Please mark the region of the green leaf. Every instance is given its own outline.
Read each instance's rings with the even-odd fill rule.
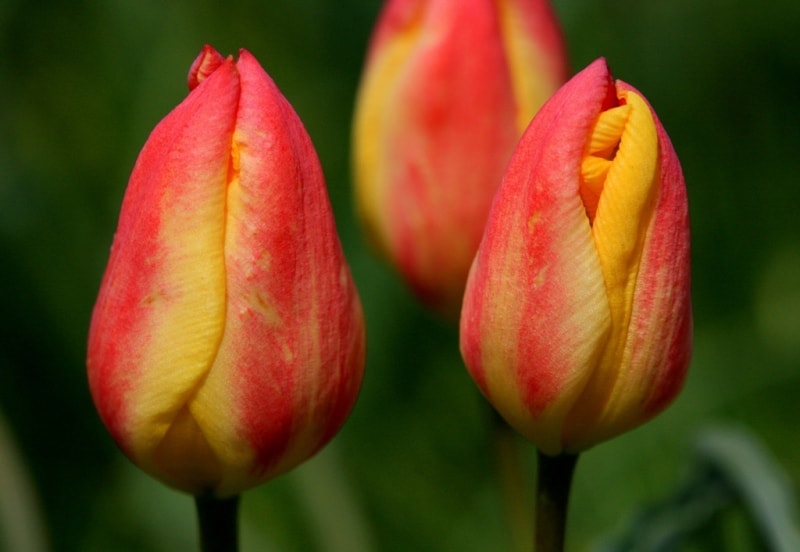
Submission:
[[[719,476],[734,490],[756,523],[766,543],[776,552],[795,552],[800,550],[800,531],[797,526],[798,512],[795,497],[791,491],[792,485],[783,470],[754,436],[742,429],[727,427],[716,427],[703,430],[699,433],[695,443],[695,449],[699,460],[718,472]]]

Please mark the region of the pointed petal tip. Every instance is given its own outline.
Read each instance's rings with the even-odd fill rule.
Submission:
[[[225,59],[212,45],[205,44],[192,64],[188,73],[187,82],[189,90],[194,90],[198,85],[215,71],[220,66],[224,63]]]

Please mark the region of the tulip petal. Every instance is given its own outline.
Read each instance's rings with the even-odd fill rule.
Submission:
[[[237,65],[241,78],[242,94],[233,141],[232,171],[228,188],[225,260],[227,271],[227,311],[225,333],[212,370],[190,408],[224,467],[223,477],[215,492],[222,497],[232,493],[251,480],[265,480],[293,467],[323,446],[341,426],[355,400],[360,383],[364,346],[360,305],[337,238],[319,160],[299,118],[261,66],[246,50],[241,52]],[[330,324],[339,324],[338,331],[331,331]]]
[[[571,80],[543,106],[520,141],[495,199],[484,236],[470,274],[462,312],[461,345],[466,364],[478,385],[509,423],[548,454],[560,453],[564,420],[585,387],[601,346],[610,331],[610,314],[601,267],[588,218],[580,196],[580,164],[587,135],[606,101],[610,80],[604,62],[600,59]]]
[[[595,244],[602,267],[611,316],[611,333],[598,363],[592,372],[591,380],[571,414],[565,438],[569,446],[584,447],[582,432],[589,432],[593,436],[600,434],[596,427],[604,425],[602,419],[609,414],[609,397],[620,375],[640,261],[644,246],[646,232],[652,217],[657,189],[658,146],[656,129],[648,106],[638,97],[627,98],[623,96],[619,100],[630,109],[617,111],[623,118],[614,117],[614,123],[625,121],[617,149],[603,186],[592,228]],[[609,130],[620,129],[620,124],[610,124],[601,130],[599,142],[614,142],[601,137]]]
[[[208,487],[223,479],[223,465],[218,456],[211,448],[205,432],[198,424],[188,407],[184,406],[172,421],[168,430],[153,453],[151,463],[157,469],[153,472],[172,486],[197,493],[208,492]]]
[[[688,221],[683,180],[677,159],[651,108],[637,91],[617,83],[619,100],[630,110],[599,201],[593,232],[603,269],[612,316],[612,332],[591,380],[570,416],[565,441],[569,450],[581,450],[635,427],[653,415],[675,396],[683,381],[689,353],[685,344],[691,329],[688,287],[682,284],[688,281]],[[612,135],[617,125],[610,125],[608,135]]]
[[[658,188],[653,215],[647,230],[635,286],[635,294],[618,382],[609,398],[607,410],[615,415],[615,424],[624,431],[647,420],[665,408],[679,392],[684,382],[692,347],[692,323],[690,289],[690,268],[689,225],[686,190],[680,164],[667,134],[654,112],[636,89],[619,81],[616,87],[629,102],[636,96],[650,112],[657,132],[659,164],[657,171]]]
[[[191,65],[187,78],[187,84],[190,91],[197,87],[200,83],[213,73],[226,59],[215,49],[211,45],[206,45],[202,48],[200,53]]]
[[[154,465],[157,448],[204,379],[214,359],[225,323],[224,215],[229,152],[239,94],[239,84],[232,60],[226,61],[154,129],[136,163],[127,190],[109,263],[95,308],[90,332],[88,363],[90,386],[99,411],[120,446],[145,469],[158,471]]]

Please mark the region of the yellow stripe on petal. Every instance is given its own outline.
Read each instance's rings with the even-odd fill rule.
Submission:
[[[223,133],[209,137],[196,130],[207,120],[198,116],[179,139],[157,175],[164,185],[156,207],[162,222],[156,240],[160,247],[152,267],[142,267],[155,275],[152,293],[147,297],[150,320],[149,339],[143,343],[141,353],[142,374],[130,400],[137,412],[131,418],[130,436],[137,463],[160,474],[159,462],[152,455],[177,448],[161,442],[173,435],[171,427],[202,385],[214,361],[224,331],[226,295],[224,251],[227,177],[229,168],[230,133],[231,124],[225,124]],[[231,101],[212,115],[227,123],[234,113],[235,101]]]
[[[630,107],[625,104],[608,110],[601,113],[593,128],[581,166],[581,187],[580,192],[589,220],[593,224],[595,218],[600,196],[603,190],[608,173],[613,163],[623,131],[630,115]]]
[[[606,159],[592,156],[587,156],[582,161],[581,165],[582,185],[580,189],[580,195],[590,223],[593,223],[606,178],[612,162]]]
[[[389,121],[397,113],[389,107],[400,104],[394,98],[398,91],[398,82],[402,77],[404,68],[413,58],[412,53],[419,43],[421,27],[421,13],[416,13],[412,19],[388,39],[384,39],[368,60],[368,65],[359,91],[353,125],[354,157],[353,161],[357,211],[363,222],[367,226],[365,234],[384,254],[387,247],[385,235],[376,219],[382,213],[383,186],[386,182],[381,173],[386,164],[383,157],[384,134],[387,130],[392,131],[397,122]]]
[[[658,140],[656,127],[649,107],[643,99],[635,93],[623,91],[619,96],[628,113],[625,119],[623,110],[609,110],[610,117],[601,121],[589,147],[599,152],[607,151],[614,141],[614,129],[619,129],[619,143],[604,182],[592,228],[593,236],[601,264],[612,318],[611,333],[600,362],[571,416],[570,423],[573,433],[568,440],[576,450],[581,448],[581,427],[591,427],[593,440],[597,435],[603,418],[613,418],[614,413],[607,411],[608,401],[617,382],[631,317],[636,282],[647,232],[654,210],[658,184]]]
[[[602,112],[593,129],[587,149],[589,155],[609,160],[613,160],[624,131],[630,117],[631,109],[630,105],[622,105]]]
[[[613,324],[620,339],[612,338],[611,349],[620,349],[613,354],[618,360],[630,316],[635,283],[644,242],[653,211],[658,181],[658,141],[656,129],[649,107],[640,96],[627,92],[622,98],[631,106],[631,113],[620,140],[618,152],[608,173],[593,227],[594,238],[603,269],[609,301],[612,311]]]
[[[583,180],[583,186],[596,195],[598,199],[601,193],[609,170],[613,161],[600,157],[588,156],[582,160],[581,167],[581,173]]]
[[[184,407],[175,418],[153,454],[152,462],[156,466],[160,478],[173,486],[194,494],[198,494],[208,491],[201,482],[220,481],[222,474],[222,465],[217,456],[210,447],[207,439],[188,407]]]
[[[484,263],[486,276],[482,291],[484,298],[491,299],[482,305],[483,311],[479,313],[481,321],[491,321],[481,323],[478,340],[480,344],[480,364],[484,373],[484,391],[492,404],[513,427],[524,434],[524,429],[530,425],[530,410],[524,403],[517,376],[518,356],[518,345],[513,336],[517,334],[522,323],[523,310],[519,308],[509,308],[509,304],[518,307],[520,290],[519,268],[526,265],[523,257],[525,234],[524,228],[530,231],[535,228],[537,216],[531,216],[527,222],[523,222],[523,213],[519,211],[508,211],[502,228],[497,230],[503,237],[497,240],[496,249],[488,250],[483,253],[488,259],[478,256],[475,263]]]
[[[223,254],[225,201],[225,172],[221,171],[198,186],[208,191],[202,199],[195,197],[191,205],[174,205],[165,208],[162,234],[159,238],[166,250],[164,262],[160,270],[165,280],[158,296],[153,298],[150,307],[154,312],[151,338],[143,355],[146,371],[131,402],[138,409],[135,419],[141,423],[141,428],[132,428],[133,450],[146,454],[154,449],[167,434],[177,415],[197,391],[211,366],[222,336],[225,319],[225,272]],[[168,203],[181,204],[177,198],[169,198]]]
[[[235,414],[235,397],[231,389],[240,360],[233,355],[227,354],[231,337],[244,333],[243,325],[231,308],[232,296],[236,291],[230,288],[231,271],[235,270],[226,259],[226,310],[224,333],[218,347],[217,354],[207,375],[188,407],[190,415],[199,431],[203,433],[205,446],[221,467],[216,475],[214,491],[216,496],[229,496],[227,489],[232,487],[238,490],[251,486],[251,470],[255,456],[250,443],[239,435],[238,425],[240,421]],[[225,217],[224,252],[227,257],[240,246],[234,241],[238,237],[232,228],[232,221],[253,220],[242,210],[240,180],[241,150],[236,130],[230,148],[231,153],[229,163]]]
[[[563,83],[566,77],[566,65],[561,50],[561,44],[555,19],[549,20],[550,14],[545,9],[528,6],[527,10],[536,9],[534,13],[524,13],[524,8],[519,1],[504,0],[498,3],[502,38],[508,60],[514,94],[518,106],[516,117],[517,129],[520,134],[526,129],[533,117],[542,105]]]

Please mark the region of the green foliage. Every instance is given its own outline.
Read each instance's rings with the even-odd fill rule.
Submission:
[[[635,516],[622,536],[607,541],[596,548],[597,552],[666,552],[682,550],[706,549],[713,542],[716,550],[769,550],[777,552],[791,552],[800,549],[800,532],[796,502],[791,485],[782,469],[755,438],[742,430],[717,427],[703,429],[696,438],[688,477],[679,487]]]
[[[95,413],[87,390],[84,363],[86,331],[129,171],[151,128],[184,96],[187,67],[206,41],[230,54],[245,46],[259,58],[302,117],[320,153],[341,233],[368,316],[368,371],[357,409],[332,447],[295,472],[243,496],[243,551],[481,551],[510,549],[499,485],[493,473],[484,403],[460,363],[455,332],[423,311],[393,273],[365,245],[353,213],[349,171],[349,123],[365,46],[380,4],[379,0],[309,0],[279,1],[3,0],[0,4],[0,285],[0,408],[9,428],[0,448],[15,450],[30,479],[29,496],[42,515],[51,549],[69,551],[159,551],[193,549],[195,541],[192,500],[160,486],[131,466],[114,447]],[[714,420],[734,421],[751,429],[786,471],[785,488],[792,490],[800,479],[797,398],[800,394],[800,227],[798,220],[800,157],[800,41],[800,5],[795,1],[675,0],[671,2],[556,0],[576,70],[600,55],[606,56],[615,75],[639,88],[653,104],[672,139],[686,173],[692,219],[695,316],[695,355],[686,389],[669,411],[648,425],[588,452],[577,468],[567,548],[582,551],[603,534],[621,534],[636,510],[667,495],[684,509],[646,511],[640,518],[659,522],[647,534],[666,526],[693,530],[699,522],[717,527],[687,550],[723,550],[733,542],[767,547],[765,518],[776,524],[774,500],[760,498],[759,462],[721,465],[719,458],[743,458],[742,454],[686,447],[695,428]],[[678,469],[704,450],[706,467],[673,494]],[[531,482],[536,455],[524,449]],[[0,518],[0,549],[11,532]],[[797,524],[796,512],[783,508],[783,519]]]

